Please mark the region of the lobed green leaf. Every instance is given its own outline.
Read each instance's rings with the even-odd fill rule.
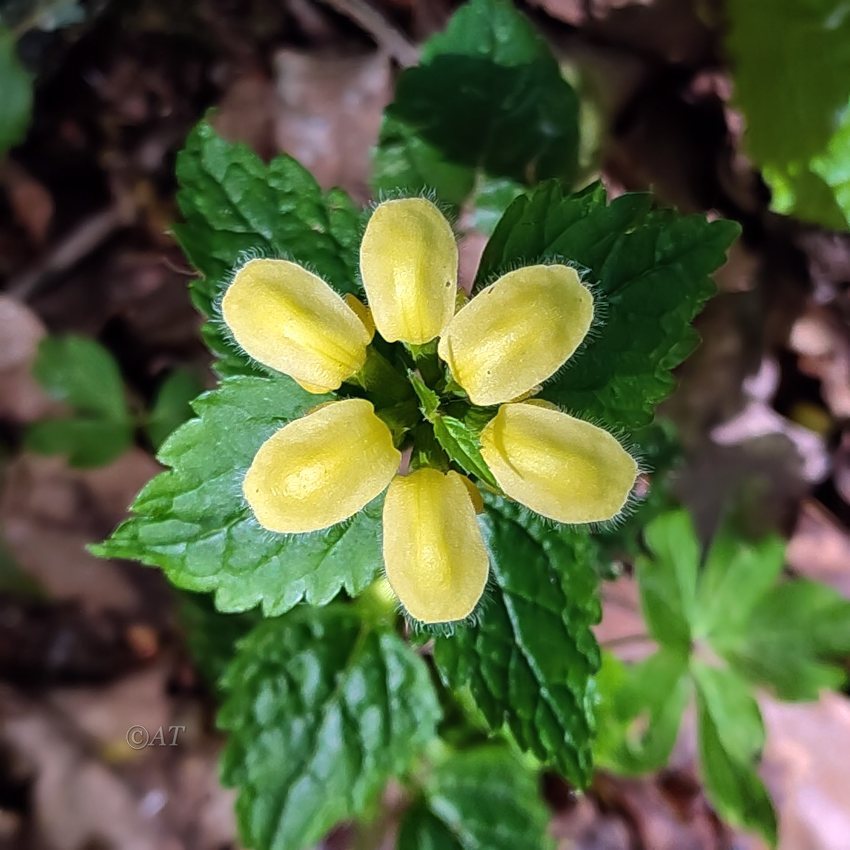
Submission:
[[[666,764],[675,745],[683,714],[693,690],[688,672],[688,655],[662,646],[656,653],[640,663],[627,666],[607,652],[603,654],[602,668],[597,679],[599,705],[598,710],[599,735],[594,746],[594,759],[598,765],[625,775],[639,774],[659,769]]]
[[[759,710],[745,683],[730,671],[713,668],[697,662],[692,667],[697,689],[697,715],[700,770],[708,797],[723,819],[732,824],[757,831],[773,847],[777,842],[777,823],[772,804],[765,788],[755,771],[755,764],[760,756],[764,740],[764,728]]]
[[[651,635],[661,644],[687,652],[690,648],[697,593],[697,578],[701,557],[700,545],[690,517],[686,511],[681,510],[666,513],[656,518],[645,530],[645,539],[651,554],[639,558],[636,565],[643,614]]]

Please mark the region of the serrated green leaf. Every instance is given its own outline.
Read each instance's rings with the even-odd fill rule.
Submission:
[[[531,183],[550,176],[571,180],[578,164],[578,98],[563,76],[547,44],[510,0],[470,0],[455,13],[444,32],[431,38],[423,47],[420,66],[405,70],[399,78],[394,102],[387,108],[375,160],[374,184],[379,191],[403,190],[410,193],[434,189],[442,201],[457,206],[475,189],[478,175],[509,179],[515,183]],[[510,200],[510,193],[488,193],[483,205],[489,217]]]
[[[440,405],[440,399],[437,393],[425,384],[421,377],[414,370],[409,370],[408,375],[410,383],[414,390],[419,401],[422,414],[426,419],[431,420],[438,409]]]
[[[0,157],[23,139],[29,126],[32,109],[33,85],[31,76],[24,68],[18,58],[16,40],[10,31],[0,25],[0,90],[3,94],[0,98]]]
[[[283,613],[302,600],[319,606],[328,602],[342,589],[356,595],[373,580],[381,565],[379,534],[381,506],[377,499],[349,521],[320,532],[296,535],[272,534],[258,525],[242,495],[242,479],[261,444],[288,421],[298,417],[330,397],[310,394],[285,377],[236,376],[224,380],[219,388],[200,397],[193,405],[199,417],[180,427],[163,445],[158,459],[171,468],[148,483],[132,505],[133,516],[117,528],[111,537],[92,550],[101,556],[134,559],[162,568],[176,586],[193,591],[214,591],[216,607],[222,611],[243,611],[260,604],[267,617]]]
[[[324,194],[311,174],[290,157],[278,156],[267,165],[242,144],[230,144],[219,137],[208,123],[202,121],[191,133],[177,159],[177,175],[180,186],[177,199],[185,221],[174,226],[174,231],[189,260],[203,276],[193,284],[192,293],[196,306],[208,317],[214,316],[214,305],[235,266],[250,255],[285,257],[308,266],[340,293],[357,292],[360,217],[349,197],[339,189]],[[229,343],[221,323],[210,323],[205,330],[205,338],[214,352],[224,359],[216,367],[221,374],[245,373],[256,370],[243,353]]]
[[[603,653],[602,669],[597,679],[599,707],[598,720],[599,733],[594,748],[594,759],[598,765],[626,775],[639,774],[659,769],[666,763],[675,744],[683,713],[692,692],[686,654],[666,648],[662,648],[645,661],[628,667],[608,653]]]
[[[149,414],[146,425],[147,434],[154,448],[158,450],[167,437],[179,426],[192,417],[191,401],[203,391],[203,387],[199,380],[187,371],[178,369],[171,373],[163,382],[159,388]]]
[[[719,628],[711,644],[743,675],[756,683],[770,685],[780,698],[788,700],[815,700],[823,689],[840,688],[847,678],[846,668],[840,664],[850,653],[850,603],[834,590],[822,584],[799,580],[782,583],[770,589],[751,610],[744,627],[733,632],[724,632]]]
[[[666,513],[652,521],[645,531],[645,536],[651,555],[639,558],[636,565],[643,613],[651,635],[660,643],[685,652],[690,648],[696,601],[698,568],[701,560],[700,545],[690,517],[686,511],[681,510]]]
[[[709,275],[724,263],[727,249],[741,230],[737,223],[726,221],[708,222],[702,215],[682,216],[670,211],[652,211],[649,195],[627,194],[607,204],[604,189],[597,185],[575,195],[568,195],[561,184],[552,180],[514,201],[498,224],[484,252],[477,276],[478,286],[488,283],[495,275],[521,264],[545,260],[570,261],[588,270],[586,278],[594,287],[601,319],[592,334],[559,375],[545,385],[541,395],[579,417],[630,430],[649,424],[656,406],[675,386],[670,373],[693,350],[698,338],[690,323],[715,289]]]
[[[746,147],[773,191],[772,206],[773,210],[836,229],[850,229],[850,168],[847,161],[850,148],[850,17],[845,0],[731,0],[729,7],[730,26],[727,44],[734,60],[735,97],[747,119]]]
[[[492,590],[484,601],[478,623],[459,626],[453,635],[436,638],[435,659],[443,679],[454,689],[468,687],[474,700],[494,731],[504,728],[522,749],[555,766],[578,786],[587,783],[591,767],[591,742],[594,726],[592,677],[599,665],[599,650],[591,627],[600,617],[594,562],[597,552],[594,542],[583,531],[555,530],[507,500],[487,495],[482,527],[491,553]]]
[[[745,683],[730,671],[719,670],[697,662],[691,665],[697,687],[698,731],[701,773],[707,795],[722,818],[732,824],[757,831],[773,847],[777,841],[777,828],[775,812],[766,790],[754,769],[764,742],[764,728],[758,706],[750,694]]]
[[[399,637],[390,632],[373,631],[349,608],[333,606],[320,610],[302,608],[284,618],[262,623],[241,642],[239,653],[222,681],[228,695],[219,714],[219,724],[230,733],[221,765],[224,783],[238,788],[237,815],[244,844],[269,850],[296,850],[313,845],[339,820],[355,817],[374,801],[388,779],[403,772],[434,736],[440,712],[426,665]]]
[[[489,746],[454,754],[436,768],[426,782],[423,802],[410,810],[401,824],[398,850],[546,850],[554,845],[547,833],[549,815],[540,797],[537,776],[514,754],[504,747]]]
[[[33,369],[36,379],[52,397],[68,405],[73,411],[70,416],[36,423],[27,430],[26,441],[28,449],[45,454],[65,454],[72,466],[93,467],[106,464],[128,449],[133,439],[134,425],[126,402],[122,378],[117,363],[109,351],[93,339],[75,336],[46,338],[41,342]]]
[[[785,543],[781,538],[773,536],[757,541],[748,540],[736,527],[731,517],[723,523],[713,537],[699,581],[698,600],[695,609],[694,633],[699,637],[723,637],[747,628],[751,613],[756,604],[774,585],[784,565]]]
[[[436,415],[433,421],[433,429],[437,440],[448,456],[466,472],[476,477],[495,488],[499,487],[495,479],[481,456],[479,439],[477,434],[462,421],[453,417],[444,415]]]

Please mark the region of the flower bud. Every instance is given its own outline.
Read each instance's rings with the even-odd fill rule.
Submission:
[[[383,555],[388,579],[403,606],[413,618],[425,623],[449,622],[463,619],[473,611],[483,593],[489,570],[489,558],[476,518],[476,513],[468,490],[459,474],[451,471],[446,474],[431,468],[421,468],[407,475],[394,478],[387,492],[383,513]]]
[[[598,427],[542,405],[519,403],[503,405],[496,416],[485,427],[480,436],[481,454],[502,490],[510,497],[545,517],[564,523],[582,523],[609,520],[620,513],[634,485],[638,471],[637,463],[610,433]]]
[[[371,403],[363,399],[347,399],[323,405],[311,413],[286,425],[269,438],[259,449],[244,479],[243,492],[259,524],[271,531],[292,533],[311,532],[331,526],[356,513],[385,489],[398,469],[401,455],[394,446],[389,429],[377,416]]]
[[[310,392],[321,393],[336,389],[363,366],[370,335],[354,311],[320,278],[293,262],[275,259],[255,259],[242,266],[224,295],[221,306],[224,320],[239,345],[253,358],[265,366],[288,375]]]
[[[519,269],[504,275],[477,295],[453,317],[439,342],[438,353],[450,368],[453,378],[465,389],[474,404],[485,406],[507,402],[517,398],[552,376],[573,353],[586,335],[593,318],[593,298],[573,268],[563,265],[536,265]]]
[[[458,250],[454,235],[448,222],[433,203],[423,198],[407,198],[384,202],[376,208],[366,227],[360,250],[360,266],[363,283],[377,329],[385,340],[419,344],[429,342],[440,334],[453,314],[457,289]]]

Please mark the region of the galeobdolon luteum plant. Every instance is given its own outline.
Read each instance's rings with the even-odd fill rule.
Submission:
[[[641,523],[640,507],[628,514],[640,456],[651,457],[653,409],[673,388],[671,372],[696,345],[691,322],[713,290],[711,276],[739,231],[737,225],[658,209],[646,193],[609,199],[599,183],[571,193],[577,163],[578,105],[546,45],[508,0],[471,0],[423,47],[421,64],[402,73],[378,140],[374,179],[379,201],[364,215],[341,190],[322,191],[308,172],[284,155],[266,165],[244,147],[224,142],[205,121],[192,133],[178,159],[180,221],[174,232],[200,275],[191,287],[221,384],[193,402],[196,416],[167,439],[158,456],[167,469],[141,490],[129,518],[95,551],[159,566],[179,589],[212,593],[218,619],[207,617],[209,638],[191,641],[225,657],[205,669],[223,669],[219,723],[228,734],[223,760],[223,781],[238,788],[237,814],[244,844],[256,849],[293,850],[310,846],[342,819],[361,822],[360,847],[379,831],[381,791],[392,777],[401,783],[408,801],[397,839],[401,848],[540,848],[550,846],[536,775],[544,765],[582,788],[591,776],[600,653],[592,629],[600,614],[597,587],[611,543],[595,532],[609,521]],[[452,215],[463,207],[490,233],[469,299],[458,287],[458,237],[441,209]],[[241,633],[236,647],[221,637]]]
[[[593,297],[575,269],[563,264],[535,264],[508,272],[464,304],[457,283],[458,248],[451,226],[431,200],[405,197],[380,203],[368,221],[360,247],[360,273],[369,308],[350,294],[343,299],[325,281],[295,262],[281,259],[252,259],[238,268],[221,301],[221,317],[238,345],[260,364],[289,376],[310,393],[341,392],[352,397],[321,404],[283,427],[261,445],[244,478],[243,494],[259,525],[273,533],[294,534],[320,531],[347,520],[386,491],[383,508],[383,559],[388,581],[408,615],[423,623],[446,623],[468,618],[482,599],[489,571],[489,558],[476,515],[484,506],[476,481],[450,468],[450,458],[439,448],[411,386],[405,397],[404,376],[392,363],[405,364],[436,406],[454,406],[461,421],[473,415],[482,426],[478,437],[481,461],[501,492],[549,519],[565,523],[602,522],[619,516],[636,480],[638,464],[608,431],[531,398],[579,347],[589,331],[594,315]],[[405,348],[387,357],[378,351],[379,342],[403,343]],[[381,407],[388,385],[398,385],[398,403]],[[410,451],[414,463],[403,463],[403,452]]]

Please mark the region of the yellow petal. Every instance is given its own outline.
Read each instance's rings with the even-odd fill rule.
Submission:
[[[387,492],[383,513],[383,551],[388,580],[405,608],[413,618],[426,623],[448,622],[463,619],[473,611],[485,589],[489,568],[489,560],[469,493],[460,475],[452,471],[446,474],[432,468],[421,468],[408,475],[394,478]]]
[[[290,376],[310,392],[325,392],[336,389],[363,366],[370,337],[365,327],[354,311],[320,278],[293,262],[274,259],[256,259],[248,262],[238,271],[222,300],[222,314],[237,343],[252,357],[264,365]]]
[[[382,492],[398,469],[401,455],[394,446],[389,428],[376,416],[371,403],[363,399],[348,399],[327,404],[281,428],[260,447],[244,479],[243,492],[259,524],[271,531],[297,533],[315,531],[335,524],[354,514]]]
[[[503,405],[481,433],[481,454],[499,485],[507,495],[542,515],[564,523],[583,523],[611,519],[621,511],[636,480],[638,469],[636,462],[606,430],[541,405],[519,403]]]
[[[387,341],[401,341],[414,344],[424,344],[440,334],[453,314],[456,296],[458,255],[457,245],[449,223],[434,204],[424,198],[407,198],[384,202],[376,208],[367,225],[360,248],[360,268],[364,286],[377,329]]]
[[[481,514],[484,510],[484,505],[483,498],[479,489],[470,479],[464,476],[461,476],[461,480],[468,492],[476,514]]]
[[[367,305],[351,293],[347,293],[342,297],[345,302],[359,318],[368,332],[370,341],[374,336],[376,329],[373,317],[371,311]]]
[[[438,354],[449,366],[455,380],[465,389],[473,403],[484,406],[502,403],[519,397],[554,374],[573,353],[587,333],[593,318],[593,298],[575,270],[565,265],[538,265],[522,268],[504,275],[477,295],[453,317],[439,343]]]

